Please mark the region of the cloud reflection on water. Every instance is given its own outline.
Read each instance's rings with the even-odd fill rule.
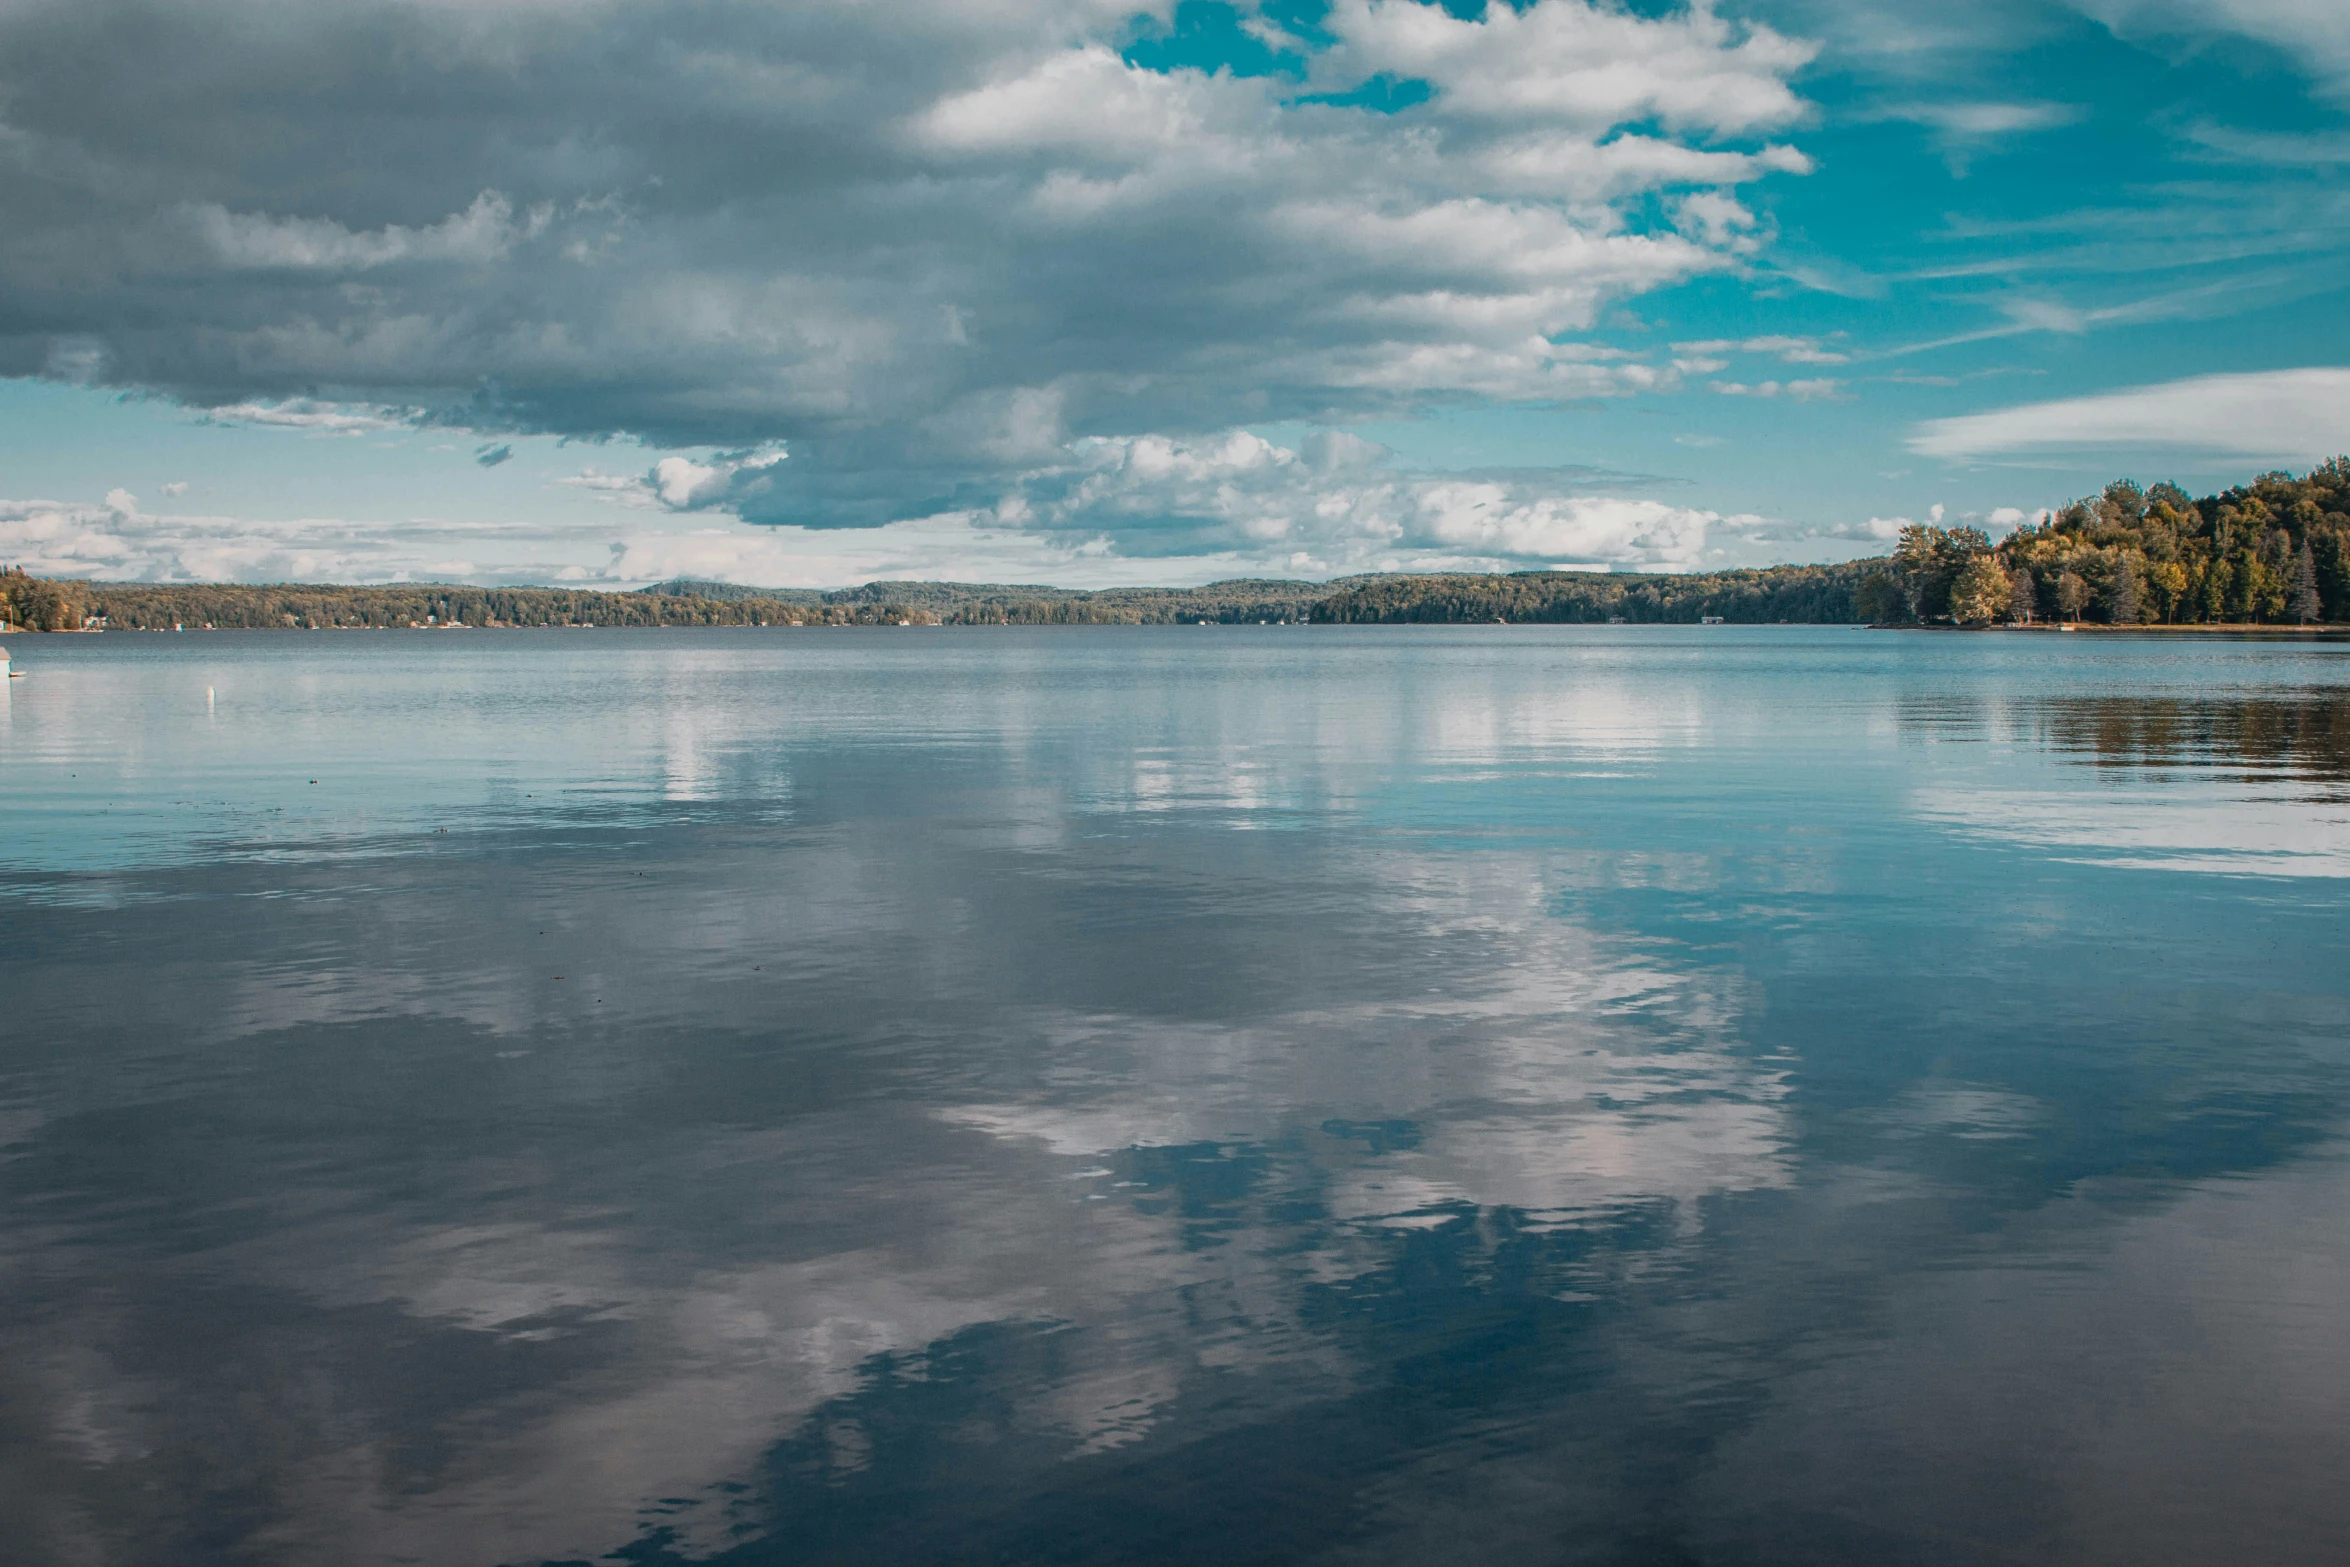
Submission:
[[[374,852],[205,857],[200,838],[126,867],[77,850],[19,879],[122,894],[0,907],[0,951],[42,954],[1,1086],[0,1497],[41,1560],[513,1561],[586,1558],[901,1559],[1091,1541],[1096,1553],[1408,1560],[1468,1539],[1504,1555],[1629,1540],[1669,1511],[1692,1542],[1759,1509],[1837,1506],[1844,1481],[1779,1464],[1855,1451],[1831,1427],[1847,1407],[1895,1453],[2004,1441],[1996,1417],[1948,1439],[1915,1430],[1892,1395],[1969,1300],[1997,1322],[2026,1402],[2074,1390],[2032,1346],[2084,1298],[2141,1316],[2183,1301],[2224,1339],[2223,1265],[2164,1278],[2162,1224],[2238,1181],[2246,1208],[2308,1202],[2269,1183],[2342,1120],[2341,997],[2321,968],[2247,994],[2280,953],[2333,950],[2339,921],[2314,903],[2139,908],[2011,807],[2038,796],[2116,841],[2114,800],[2141,802],[2175,860],[2185,800],[2248,816],[2241,782],[2150,767],[2118,784],[2026,726],[2015,671],[1963,670],[1962,701],[1904,701],[1914,641],[1605,643],[1409,638],[1243,644],[1211,681],[1167,643],[937,638],[944,664],[684,640],[614,686],[566,655],[455,705],[448,779],[383,772],[383,796],[324,806],[389,819],[472,788],[501,803],[460,834],[382,835]],[[2213,1349],[2257,1380],[2309,1342],[2292,1324]],[[1902,1474],[1885,1491],[2000,1524],[2001,1501]],[[2062,1485],[2105,1465],[2159,1473],[2168,1452],[2079,1440]],[[2193,1417],[2193,1367],[2167,1366],[2144,1406],[2164,1428]],[[80,758],[86,719],[42,712],[36,765]],[[2118,987],[2086,990],[2082,951],[2138,953]],[[2263,1218],[2243,1266],[2277,1272],[2291,1232]],[[1882,1516],[1855,1549],[1899,1557],[1918,1542]],[[398,709],[429,682],[397,662],[377,694]],[[327,704],[292,732],[341,736]],[[524,706],[551,726],[498,742]]]

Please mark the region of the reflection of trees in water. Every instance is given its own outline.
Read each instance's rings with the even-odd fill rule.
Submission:
[[[2350,695],[2329,692],[2258,698],[2060,697],[2035,704],[2025,712],[2041,744],[2058,753],[2069,753],[2101,767],[2124,769],[2184,767],[2236,770],[2254,778],[2286,778],[2333,782],[2350,781]]]
[[[1971,693],[1904,693],[1895,709],[1901,739],[1910,743],[1979,742],[2002,737],[2103,768],[2218,770],[2251,778],[2350,781],[2350,691],[2318,690],[2262,696],[2205,696],[2067,695],[1995,704]]]
[[[1977,742],[1990,738],[1993,711],[1990,702],[1973,693],[1925,692],[1906,692],[1897,700],[1896,719],[1902,739],[1910,743]]]

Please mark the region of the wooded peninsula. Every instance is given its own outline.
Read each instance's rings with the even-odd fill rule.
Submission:
[[[1505,574],[1376,574],[1316,582],[1244,579],[1191,588],[1062,589],[1057,587],[895,581],[831,591],[756,588],[681,578],[632,592],[429,584],[367,586],[108,583],[0,573],[0,623],[23,631],[504,627],[1235,624],[1260,622],[1835,623],[1980,626],[2049,624],[2262,626],[2350,622],[2350,458],[2338,458],[2300,477],[2277,471],[2201,500],[2166,482],[2145,489],[2122,479],[1994,542],[1980,527],[1908,524],[1889,558],[1678,575],[1535,570]]]

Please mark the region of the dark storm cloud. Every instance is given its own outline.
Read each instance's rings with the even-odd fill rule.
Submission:
[[[1453,401],[1602,394],[1672,383],[1673,369],[1576,343],[1610,302],[1742,261],[1764,238],[1734,187],[1808,164],[1772,138],[1801,116],[1787,82],[1811,48],[1699,12],[1649,21],[1564,0],[1466,22],[1409,0],[1334,5],[1303,87],[1340,94],[1375,76],[1429,82],[1429,101],[1397,116],[1298,100],[1298,81],[1133,69],[1115,51],[1137,24],[1129,0],[594,4],[566,0],[298,5],[241,0],[0,0],[0,370],[155,390],[206,408],[305,399],[401,409],[491,435],[545,433],[732,454],[680,490],[646,477],[661,502],[827,526],[1023,505],[1024,488],[1073,492],[1100,464],[1087,439],[1213,441],[1243,422],[1340,419]],[[1153,509],[1141,498],[1096,520],[1124,527]]]

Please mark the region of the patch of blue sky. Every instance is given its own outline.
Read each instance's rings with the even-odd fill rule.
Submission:
[[[2177,50],[2125,39],[2065,7],[2012,7],[2006,29],[1884,51],[1839,49],[1835,7],[1757,4],[1746,15],[1829,43],[1801,85],[1817,112],[1796,138],[1817,169],[1741,188],[1771,237],[1749,266],[1641,298],[1613,312],[1587,340],[1660,360],[1677,344],[1809,339],[1843,364],[1794,365],[1730,347],[1724,369],[1686,375],[1678,395],[1568,408],[1431,406],[1424,417],[1357,426],[1412,467],[1575,465],[1652,472],[1728,503],[1736,490],[1777,513],[1924,511],[1923,491],[1944,486],[1977,512],[2032,498],[2052,470],[2079,486],[2101,481],[2115,459],[2090,453],[2074,464],[2043,455],[1962,474],[1908,457],[1899,438],[1908,426],[1990,403],[2072,395],[2204,370],[2245,370],[2350,359],[2350,312],[2312,308],[2350,289],[2350,213],[2327,140],[2342,121],[2281,52],[2238,38]],[[1136,66],[1306,78],[1307,56],[1267,41],[1327,44],[1323,4],[1246,9],[1186,0],[1168,23],[1143,25],[1125,57]],[[1381,78],[1296,100],[1398,113],[1428,99],[1428,83]],[[2227,461],[2182,454],[2186,471],[2216,481],[2232,474]],[[1634,228],[1663,228],[1670,204],[1659,199],[1627,215]],[[1453,0],[1447,10],[1471,18],[1483,7]]]
[[[1684,357],[1726,359],[1721,370],[1686,373],[1678,394],[1568,410],[1451,408],[1358,430],[1416,464],[1469,467],[1554,461],[1656,471],[1709,504],[1811,519],[1921,513],[1936,501],[1973,513],[2042,503],[2130,470],[2214,485],[2244,476],[2248,457],[2189,450],[2046,452],[1953,464],[1909,456],[1903,436],[1923,422],[1986,407],[2093,393],[2196,374],[2350,363],[2350,146],[2339,111],[2278,51],[2243,41],[2190,50],[2124,40],[2076,12],[2044,7],[2014,37],[1886,59],[1828,49],[1801,85],[1818,115],[1796,138],[1817,169],[1741,188],[1771,237],[1747,267],[1644,296],[1611,313],[1592,340],[1659,359],[1672,343],[1746,344],[1775,338],[1812,339],[1847,362],[1806,368],[1732,345]],[[1799,32],[1820,10],[1756,6],[1753,13]],[[1792,395],[1799,380],[1835,383]]]
[[[649,459],[630,442],[607,446],[543,437],[500,437],[509,457],[484,465],[485,443],[463,431],[363,420],[340,428],[255,421],[232,409],[208,414],[170,401],[48,381],[0,379],[0,454],[8,496],[84,503],[112,491],[127,491],[145,510],[272,520],[315,518],[371,519],[390,528],[417,517],[497,519],[501,522],[609,521],[609,510],[575,488],[555,484],[597,461],[626,474],[643,470]]]
[[[1334,42],[1321,23],[1329,7],[1319,4],[1274,4],[1248,10],[1210,0],[1182,0],[1168,21],[1138,17],[1135,38],[1122,52],[1122,58],[1135,67],[1162,72],[1188,69],[1244,77],[1282,77],[1304,83],[1312,56]],[[1394,114],[1430,100],[1433,90],[1429,82],[1379,73],[1343,90],[1299,93],[1285,101]],[[1455,14],[1469,14],[1454,5]]]
[[[1306,54],[1274,43],[1294,41],[1309,48],[1327,47],[1331,40],[1317,25],[1326,6],[1270,6],[1250,11],[1214,0],[1181,0],[1167,20],[1139,15],[1132,24],[1134,36],[1121,53],[1128,65],[1160,72],[1188,69],[1246,77],[1271,76],[1304,77]]]

